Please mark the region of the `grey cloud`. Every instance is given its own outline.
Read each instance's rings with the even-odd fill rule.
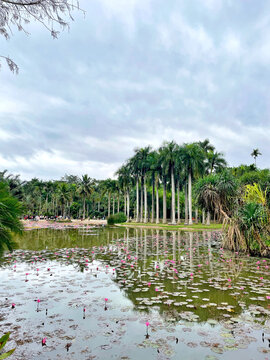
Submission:
[[[203,1],[141,1],[99,0],[89,1],[83,0],[80,5],[87,10],[86,18],[77,13],[69,32],[61,33],[59,40],[52,40],[47,32],[36,23],[29,25],[30,37],[17,32],[9,42],[0,39],[1,52],[9,55],[20,64],[20,75],[14,76],[4,66],[0,73],[0,130],[0,154],[3,160],[3,167],[7,165],[17,173],[21,172],[27,177],[35,176],[54,178],[73,171],[84,172],[89,171],[91,176],[99,177],[112,176],[118,165],[131,155],[135,146],[142,146],[150,143],[154,146],[172,138],[180,142],[194,141],[209,137],[220,151],[224,150],[230,163],[251,162],[250,153],[253,147],[259,147],[263,155],[258,161],[259,166],[268,166],[270,122],[268,81],[270,74],[268,36],[270,30],[269,3],[262,1],[207,0]],[[28,164],[21,159],[32,159]]]

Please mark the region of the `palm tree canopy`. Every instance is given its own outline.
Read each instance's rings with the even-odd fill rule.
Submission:
[[[164,142],[162,146],[159,150],[161,165],[163,169],[163,174],[168,174],[171,170],[172,167],[174,167],[177,159],[179,146],[173,141],[169,142]]]
[[[82,178],[81,183],[79,189],[79,194],[84,197],[90,196],[94,189],[93,186],[93,182],[91,178],[87,175],[86,174],[82,176]]]
[[[182,148],[181,146],[180,155],[185,171],[186,169],[186,173],[190,172],[193,177],[203,173],[205,166],[205,154],[202,148],[197,143],[193,143],[191,144],[185,144]]]
[[[227,165],[227,163],[224,157],[223,153],[215,151],[210,151],[207,153],[206,168],[210,173],[217,172],[219,172],[224,169]]]
[[[117,186],[118,190],[128,190],[131,184],[132,184],[132,180],[131,176],[132,170],[129,163],[128,163],[119,168],[117,172],[114,174],[118,176],[118,182]]]
[[[215,149],[215,147],[210,143],[209,139],[205,139],[204,141],[199,141],[198,144],[203,150],[206,154],[207,153],[211,151],[213,152]]]
[[[0,251],[3,250],[4,245],[11,250],[13,245],[12,238],[12,233],[21,233],[23,229],[23,226],[19,218],[22,213],[22,209],[21,205],[17,199],[10,194],[8,187],[5,183],[0,182]]]
[[[255,160],[259,155],[263,155],[262,154],[259,150],[260,149],[257,148],[253,149],[253,150],[251,154],[252,158],[253,156]]]

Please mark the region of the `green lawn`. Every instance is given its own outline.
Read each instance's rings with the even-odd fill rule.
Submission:
[[[192,231],[207,230],[221,230],[222,228],[222,224],[217,224],[215,223],[208,226],[200,223],[201,224],[186,225],[182,224],[176,225],[163,224],[149,223],[144,223],[128,222],[130,223],[125,223],[117,224],[115,225],[130,227],[145,227],[162,229],[171,230],[188,230]]]

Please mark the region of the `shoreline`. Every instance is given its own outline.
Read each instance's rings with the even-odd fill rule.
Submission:
[[[24,227],[24,230],[39,229],[50,228],[64,228],[68,227],[73,228],[78,228],[82,226],[102,226],[107,225],[107,220],[98,220],[90,219],[92,220],[85,219],[87,220],[76,220],[64,221],[42,220],[35,221],[33,220],[21,220]]]
[[[90,226],[88,227],[97,226],[107,226],[107,220],[85,219],[87,220],[80,220],[60,221],[40,220],[36,221],[32,220],[22,220],[23,225],[25,230],[37,229],[52,228],[68,228],[66,227],[74,228],[78,228],[84,226]],[[130,222],[128,223],[124,223],[114,224],[113,226],[123,227],[130,228],[153,229],[165,230],[170,231],[214,231],[223,229],[223,224],[215,224],[207,225],[199,224],[187,225],[183,224],[173,225],[166,224],[144,223],[140,223]]]
[[[211,231],[222,230],[224,225],[220,224],[212,224],[208,226],[208,225],[199,224],[187,225],[183,224],[173,225],[165,224],[143,223],[136,223],[130,222],[132,223],[127,223],[113,224],[116,226],[123,227],[136,228],[151,229],[155,229],[171,231],[177,230],[178,231]]]

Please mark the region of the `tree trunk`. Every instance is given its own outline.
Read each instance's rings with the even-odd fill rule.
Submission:
[[[177,181],[177,213],[178,221],[176,222],[180,223],[181,222],[180,215],[180,190],[179,181]]]
[[[98,201],[98,212],[100,212],[100,201]]]
[[[140,217],[140,222],[143,222],[143,177],[141,177],[141,202]]]
[[[202,212],[202,224],[205,224],[205,209],[203,209]]]
[[[158,225],[159,221],[159,200],[158,185],[158,180],[156,183],[156,222]]]
[[[110,210],[111,200],[110,202],[111,198],[111,194],[109,191],[108,198],[108,218],[110,215]]]
[[[126,198],[126,194],[124,191],[124,214],[127,215],[127,207]]]
[[[154,213],[155,211],[154,206],[155,190],[155,179],[153,175],[152,176],[152,211],[151,222],[154,223],[154,219],[155,215]]]
[[[113,216],[115,213],[115,198],[113,194]]]
[[[130,203],[129,190],[127,190],[127,222],[129,222],[130,207]]]
[[[196,206],[195,211],[195,223],[198,224],[198,209]]]
[[[119,191],[118,193],[117,206],[117,211],[119,214],[120,210],[120,200]]]
[[[175,189],[174,172],[174,168],[172,165],[171,170],[171,222],[172,224],[176,224],[175,217]]]
[[[187,181],[185,184],[185,223],[183,224],[187,225],[188,223],[188,198],[187,185]]]
[[[148,216],[147,209],[148,211],[147,206],[147,189],[146,185],[145,176],[144,177],[144,223],[147,223],[148,218],[147,214]]]
[[[191,173],[189,170],[188,179],[188,197],[189,213],[189,225],[192,225],[193,224],[192,217],[192,184]]]
[[[167,219],[167,211],[166,194],[166,178],[167,177],[163,176],[163,224],[165,224]]]
[[[137,176],[136,183],[136,222],[139,222],[139,180]]]
[[[207,220],[206,225],[210,225],[210,213],[208,210],[207,215]]]
[[[84,196],[83,203],[83,219],[85,219],[85,202],[86,200]]]

